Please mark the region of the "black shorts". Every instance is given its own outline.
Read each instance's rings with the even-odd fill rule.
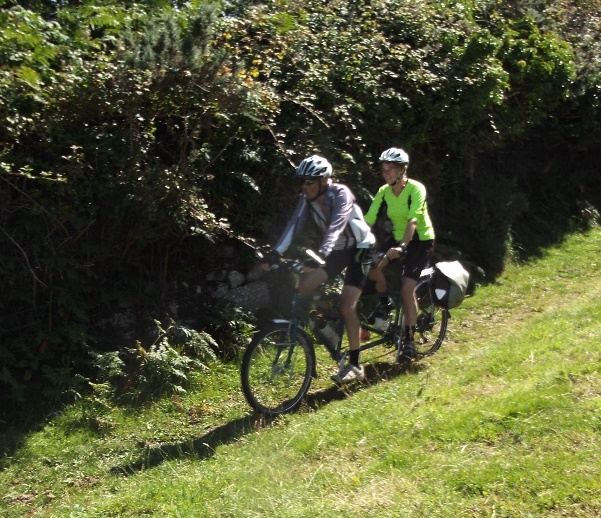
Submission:
[[[363,248],[349,248],[351,249],[333,250],[326,258],[326,263],[323,267],[327,274],[329,279],[334,278],[346,268],[344,279],[344,284],[353,286],[362,289],[366,280],[366,274],[363,273],[362,266],[362,261],[365,254],[369,253],[371,249]]]
[[[406,260],[403,266],[402,276],[410,278],[417,281],[420,277],[422,270],[428,266],[429,259],[432,257],[434,250],[434,240],[420,241],[416,240],[412,240],[407,247],[407,255]]]

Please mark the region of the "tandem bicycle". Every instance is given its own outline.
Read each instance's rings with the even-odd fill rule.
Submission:
[[[319,292],[313,295],[301,296],[298,290],[300,276],[304,267],[300,260],[281,258],[274,268],[286,268],[295,276],[294,289],[290,304],[290,319],[273,319],[259,328],[245,352],[241,367],[241,382],[244,395],[250,406],[259,413],[273,416],[289,412],[297,408],[309,392],[312,381],[317,375],[316,343],[323,345],[332,359],[343,366],[349,351],[343,340],[344,322],[337,308],[339,293]],[[434,354],[440,347],[445,337],[450,316],[448,310],[435,304],[432,289],[433,267],[423,269],[415,290],[418,306],[417,324],[414,336],[414,358],[418,359]],[[369,323],[367,316],[359,309],[359,315],[362,329],[371,337],[359,349],[363,351],[379,346],[385,346],[400,354],[405,346],[403,329],[404,323],[402,298],[400,289],[387,291],[395,306],[386,322]],[[372,297],[376,295],[362,295],[361,300]]]

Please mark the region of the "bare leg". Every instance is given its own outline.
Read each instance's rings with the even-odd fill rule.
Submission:
[[[346,327],[350,350],[358,350],[360,346],[360,321],[357,312],[357,303],[362,291],[361,289],[350,285],[345,285],[342,290],[341,295],[341,311]]]
[[[418,282],[408,277],[402,277],[401,284],[401,291],[403,302],[403,307],[405,319],[405,324],[409,326],[415,326],[417,322],[417,312],[418,310],[417,301],[415,297],[415,288]]]
[[[378,268],[376,269],[371,269],[367,277],[375,282],[375,288],[377,292],[381,294],[387,291],[387,283],[386,278],[382,269]]]
[[[327,274],[323,268],[316,269],[304,272],[301,277],[299,287],[299,293],[301,296],[305,296],[313,294],[318,287],[327,280]]]

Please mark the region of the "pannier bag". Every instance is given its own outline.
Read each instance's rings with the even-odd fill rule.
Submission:
[[[469,280],[469,274],[459,261],[450,261],[446,262],[439,262],[434,265],[434,271],[432,283],[432,296],[435,304],[446,309],[451,309],[460,305],[465,297]]]

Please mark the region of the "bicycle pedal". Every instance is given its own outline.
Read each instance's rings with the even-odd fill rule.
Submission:
[[[391,345],[396,346],[395,341],[396,343],[395,336],[395,330],[390,328],[385,332],[381,334],[382,338],[388,341],[387,345]]]

